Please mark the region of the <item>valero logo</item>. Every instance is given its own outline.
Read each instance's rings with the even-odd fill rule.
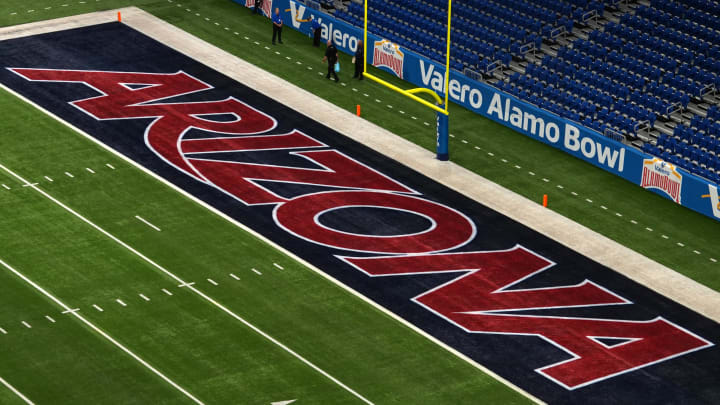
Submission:
[[[374,41],[373,66],[378,67],[385,67],[391,70],[397,76],[402,79],[403,77],[404,55],[399,46],[387,40]]]
[[[658,158],[644,159],[641,183],[642,187],[648,189],[657,189],[662,191],[668,195],[672,200],[679,204],[681,201],[682,175],[675,166]]]

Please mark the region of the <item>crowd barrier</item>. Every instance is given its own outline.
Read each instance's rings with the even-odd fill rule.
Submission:
[[[448,87],[450,100],[470,110],[590,163],[695,211],[720,221],[720,203],[717,186],[684,170],[634,148],[618,142],[580,124],[566,119],[526,102],[486,84],[472,79],[452,69]],[[444,97],[444,80],[445,66],[372,34],[368,34],[368,63],[394,75],[414,85],[432,89]],[[311,15],[321,23],[323,42],[331,38],[339,50],[349,54],[354,54],[358,41],[362,39],[363,33],[362,29],[335,18],[328,14],[294,0],[265,0],[263,6],[266,14],[278,7],[285,26],[310,35],[311,27],[309,22],[299,22],[309,19]],[[254,0],[233,0],[247,7],[254,5]],[[272,33],[268,24],[268,39]]]

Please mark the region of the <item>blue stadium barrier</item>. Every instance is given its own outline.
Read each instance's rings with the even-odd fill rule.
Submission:
[[[532,138],[552,146],[645,188],[686,207],[720,221],[720,199],[716,185],[646,153],[618,142],[580,123],[568,120],[492,86],[472,79],[451,69],[449,88],[449,96],[452,101],[468,109]],[[295,17],[306,20],[312,13],[322,26],[322,37],[325,41],[332,38],[339,50],[354,55],[358,40],[362,39],[362,29],[340,20],[320,11],[308,8],[304,3],[293,0],[273,0],[273,8],[278,7],[287,26],[306,34],[310,33],[310,23],[299,23]],[[408,49],[400,47],[398,52],[391,55],[383,54],[383,61],[390,64],[379,68],[417,86],[430,88],[444,96],[444,77],[445,67]],[[378,36],[368,33],[368,63],[372,65],[375,55],[374,43],[383,40]],[[244,5],[245,0],[233,0]]]

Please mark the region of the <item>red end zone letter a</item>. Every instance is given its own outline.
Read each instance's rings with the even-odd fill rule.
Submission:
[[[573,389],[712,345],[707,341],[659,317],[650,321],[574,318],[507,314],[513,311],[546,308],[562,308],[630,303],[615,294],[587,280],[577,285],[525,290],[506,290],[510,286],[553,265],[547,260],[521,247],[516,247],[508,251],[478,252],[366,258],[342,258],[371,276],[387,276],[459,271],[470,272],[413,299],[418,303],[469,332],[478,333],[519,334],[540,336],[572,354],[573,358],[546,366],[537,371],[568,389]],[[609,346],[594,338],[613,338],[628,339],[625,343]]]
[[[188,165],[179,150],[179,140],[186,131],[192,128],[224,134],[245,135],[262,133],[272,129],[277,125],[273,118],[231,97],[223,100],[198,102],[163,103],[162,100],[214,88],[184,72],[168,74],[39,69],[25,69],[17,68],[10,70],[30,81],[67,82],[83,83],[102,93],[102,95],[83,100],[76,101],[72,104],[99,120],[146,118],[157,118],[147,129],[146,139],[150,147],[170,163],[189,174],[198,178],[202,177],[196,170]],[[233,114],[238,118],[234,121],[222,122],[202,119],[202,115]],[[127,85],[142,85],[134,89]]]

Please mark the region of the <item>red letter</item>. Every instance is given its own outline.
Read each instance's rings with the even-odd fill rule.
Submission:
[[[398,253],[416,253],[446,250],[457,247],[472,239],[475,235],[475,225],[462,214],[446,206],[413,196],[379,192],[361,191],[339,191],[305,195],[291,200],[277,207],[274,215],[278,224],[288,231],[300,237],[316,243],[343,249],[367,252]],[[400,210],[418,214],[431,220],[434,226],[423,232],[410,235],[382,236],[352,234],[331,229],[321,225],[316,218],[325,212],[346,207],[377,207]]]
[[[414,301],[469,332],[534,335],[540,336],[571,353],[574,357],[536,370],[567,389],[574,389],[617,375],[710,346],[711,343],[660,317],[646,321],[576,318],[530,315],[512,315],[507,312],[535,309],[580,307],[631,303],[588,280],[578,285],[526,290],[508,289],[513,285],[553,265],[547,260],[521,247],[516,247],[508,251],[478,252],[391,257],[342,258],[368,274],[375,276],[420,274],[425,273],[462,271],[466,273],[448,283],[416,297]],[[613,346],[607,346],[595,338],[621,338],[629,341]]]

